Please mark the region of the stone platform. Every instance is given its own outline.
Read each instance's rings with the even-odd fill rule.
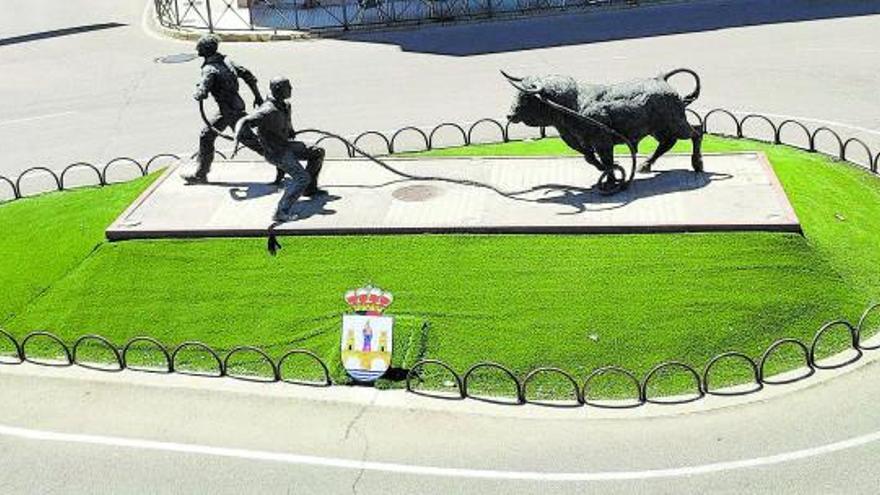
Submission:
[[[628,191],[604,197],[592,188],[600,173],[577,157],[386,159],[387,164],[406,174],[430,179],[408,179],[366,160],[327,160],[321,179],[329,195],[299,202],[297,220],[272,227],[276,233],[287,235],[427,233],[599,233],[726,231],[754,230],[800,232],[799,223],[771,167],[762,153],[705,155],[705,174],[693,173],[688,155],[668,155],[659,161],[652,173],[638,174]],[[108,239],[266,236],[272,224],[271,216],[282,192],[266,184],[274,178],[274,169],[264,162],[216,162],[208,185],[185,185],[180,176],[189,166],[170,169],[106,230]]]

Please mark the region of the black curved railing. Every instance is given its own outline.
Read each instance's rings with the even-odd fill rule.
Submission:
[[[13,180],[4,176],[0,175],[0,192],[3,185],[8,186],[8,190],[12,193],[9,198],[13,200],[21,199],[30,196],[24,193],[22,186],[26,178],[39,174],[50,178],[55,191],[66,191],[77,187],[102,186],[110,185],[123,181],[115,181],[111,179],[111,172],[127,168],[135,172],[127,174],[127,177],[144,177],[157,169],[168,161],[178,162],[182,159],[175,154],[163,153],[154,156],[144,163],[130,157],[116,157],[100,167],[87,162],[79,162],[73,163],[63,168],[60,173],[47,167],[39,166],[31,167],[23,171]],[[82,169],[94,174],[94,181],[71,187],[68,183],[70,174],[77,169]],[[37,193],[51,192],[42,189]]]
[[[272,0],[153,0],[158,22],[165,27],[176,29],[204,30],[209,32],[294,30],[317,33],[372,29],[466,20],[525,16],[534,13],[561,11],[588,11],[612,8],[634,8],[644,4],[655,3],[659,0],[594,0],[588,1],[552,0],[312,0],[299,1]]]
[[[857,325],[841,319],[822,324],[808,344],[792,337],[775,340],[757,359],[735,350],[715,355],[700,370],[684,362],[668,361],[655,366],[640,379],[632,371],[614,365],[596,368],[581,381],[573,374],[556,367],[535,368],[521,378],[510,368],[496,362],[478,362],[460,373],[445,361],[434,359],[419,360],[408,369],[405,379],[406,391],[425,396],[449,399],[472,399],[501,404],[533,404],[551,406],[590,406],[604,408],[631,408],[647,404],[681,404],[698,400],[707,395],[724,396],[748,395],[762,390],[765,385],[781,385],[803,380],[818,371],[841,368],[860,360],[864,351],[880,348],[880,344],[864,344],[865,326],[871,316],[880,317],[880,303],[870,305],[862,314]],[[29,333],[20,339],[0,328],[0,359],[0,364],[20,364],[26,362],[42,366],[65,367],[74,365],[105,372],[131,371],[231,378],[259,382],[282,382],[314,386],[331,386],[333,382],[327,363],[314,353],[304,349],[289,349],[277,361],[259,347],[243,345],[221,352],[200,341],[184,341],[171,349],[153,337],[136,336],[120,347],[98,334],[81,335],[70,345],[52,332],[38,331]],[[571,390],[572,403],[530,397],[530,384],[540,375],[558,376]],[[742,367],[754,380],[750,383],[741,383],[725,388],[712,388],[710,377],[717,364],[726,360],[740,362]],[[693,384],[685,393],[672,396],[650,394],[650,385],[668,369],[689,377]],[[785,346],[799,350],[804,364],[801,368],[769,377],[766,369],[776,353]],[[631,385],[632,395],[627,399],[610,401],[608,390],[598,392],[595,383],[598,377],[611,374],[620,376]],[[472,390],[474,377],[479,373],[492,372],[509,384],[512,394],[485,394]],[[850,355],[840,360],[841,353],[821,358],[817,350],[825,337],[834,331],[846,333]],[[318,380],[304,380],[285,372],[285,364],[295,357],[304,358],[322,377]],[[423,388],[425,369],[437,367],[450,378],[446,382],[455,390],[446,392],[435,387]],[[145,344],[151,354],[161,356],[162,365],[147,365],[135,362],[131,356],[138,344]],[[91,359],[83,356],[83,347],[89,344],[104,352],[110,359]],[[206,366],[185,365],[183,355],[201,354],[212,365]],[[45,341],[41,353],[29,350],[39,340]],[[268,373],[246,372],[256,366],[268,369]],[[244,354],[251,357],[242,363],[235,360]]]
[[[563,383],[559,389],[571,387],[576,404],[604,408],[628,408],[641,406],[647,403],[662,404],[681,404],[696,401],[708,395],[721,396],[739,396],[753,394],[763,389],[765,385],[778,385],[796,382],[813,375],[818,370],[836,369],[857,362],[863,355],[863,351],[880,348],[880,344],[869,345],[862,342],[866,323],[872,315],[880,317],[880,303],[869,306],[862,314],[858,324],[854,325],[845,320],[835,320],[820,327],[808,344],[793,338],[782,338],[770,344],[757,360],[741,352],[729,351],[713,356],[700,370],[684,362],[669,361],[658,364],[639,379],[634,372],[618,366],[607,366],[595,369],[581,382],[576,375],[559,368],[542,367],[531,371],[521,378],[511,369],[495,362],[482,362],[472,365],[462,374],[442,360],[432,359],[421,360],[413,364],[406,377],[406,390],[420,395],[449,399],[463,399],[468,398],[502,404],[515,404],[562,405],[560,401],[548,401],[529,398],[529,385],[537,374],[544,373],[558,375]],[[496,376],[509,384],[509,388],[516,392],[505,397],[480,395],[471,392],[469,385],[475,372],[484,369],[497,370]],[[753,378],[752,383],[740,383],[726,387],[716,388],[710,385],[710,376],[718,364],[727,360],[741,362],[742,369]],[[651,395],[648,390],[658,377],[669,370],[675,370],[692,381],[693,387],[675,396]],[[803,368],[770,376],[765,372],[775,353],[784,346],[792,346],[802,352],[804,360]],[[594,393],[594,383],[598,377],[610,374],[618,375],[631,385],[632,397],[619,400],[609,400],[611,393]],[[847,332],[847,337],[851,344],[851,355],[839,361],[841,353],[830,356],[820,357],[817,349],[827,335],[834,330]],[[424,371],[432,367],[438,367],[449,379],[445,381],[453,390],[441,395],[435,387],[422,388]]]
[[[157,339],[147,336],[135,336],[121,346],[117,346],[108,339],[96,334],[81,335],[70,345],[57,335],[46,331],[30,332],[19,341],[10,332],[0,329],[0,358],[0,364],[20,364],[26,362],[42,366],[65,367],[74,365],[99,371],[116,372],[124,370],[168,374],[172,373],[212,377],[226,377],[248,381],[293,383],[316,386],[329,386],[333,384],[329,368],[323,360],[311,351],[303,349],[289,349],[276,361],[262,349],[252,346],[237,346],[225,352],[221,352],[202,342],[188,341],[177,344],[172,350]],[[285,364],[293,356],[301,356],[319,372],[321,379],[309,381],[286,373]],[[148,348],[153,357],[160,356],[164,364],[157,366],[133,362],[132,355],[139,344],[148,344]],[[184,366],[183,357],[188,353],[199,353],[209,358],[212,366]],[[244,364],[251,368],[263,366],[269,373],[249,373],[239,369],[242,363],[236,363],[235,358],[245,354],[252,355]],[[96,349],[101,350],[110,359],[91,359],[83,356],[83,348],[90,344]],[[36,340],[46,340],[41,352],[29,351],[29,344],[33,347]],[[11,352],[3,353],[4,343],[8,346]]]
[[[787,119],[778,122],[762,114],[749,114],[739,118],[729,110],[717,108],[702,114],[688,108],[688,114],[709,134],[724,137],[744,138],[771,144],[784,145],[813,153],[819,152],[836,159],[857,165],[875,174],[880,170],[880,151],[875,153],[865,141],[856,137],[845,138],[827,126],[812,128],[797,120]],[[335,136],[327,136],[311,130],[303,131],[301,135],[318,134],[315,145],[334,142],[341,146],[344,156],[354,158],[362,155],[356,149],[369,140],[380,148],[372,153],[383,155],[429,151],[443,148],[520,141],[524,139],[542,139],[551,135],[547,128],[532,128],[492,118],[483,118],[469,124],[444,122],[429,129],[407,126],[388,133],[375,130],[368,130],[347,141]],[[100,167],[87,162],[72,163],[58,172],[42,166],[31,167],[22,172],[15,179],[0,175],[0,199],[5,188],[9,199],[19,199],[29,196],[23,192],[22,185],[27,177],[39,173],[50,176],[54,191],[71,190],[67,183],[68,175],[74,169],[88,169],[94,176],[95,181],[77,186],[104,186],[117,182],[110,179],[111,172],[126,168],[130,170],[129,175],[144,176],[154,171],[163,163],[181,161],[181,156],[163,152],[143,162],[130,157],[116,157]],[[783,131],[790,128],[798,129],[803,136],[801,140],[784,140]],[[723,116],[732,132],[714,131],[711,126],[720,124]],[[820,149],[819,139],[825,135],[831,140],[830,148]],[[474,138],[480,129],[491,129],[491,134],[481,139]],[[518,138],[512,137],[512,125],[519,128]],[[439,135],[455,136],[438,143]],[[403,145],[402,140],[408,136],[413,138]],[[217,155],[225,160],[225,155],[218,151]],[[765,131],[761,134],[758,122]]]

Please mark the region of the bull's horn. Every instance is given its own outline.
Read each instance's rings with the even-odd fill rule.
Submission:
[[[520,92],[525,94],[532,95],[539,94],[541,91],[541,87],[535,86],[528,88],[523,86],[519,83],[509,80],[508,81],[511,85]]]
[[[508,74],[502,70],[500,70],[501,74],[507,79],[510,81],[515,82],[520,82],[524,79],[521,77],[515,77]]]

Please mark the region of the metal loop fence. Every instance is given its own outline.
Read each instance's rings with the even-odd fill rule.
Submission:
[[[416,395],[444,399],[470,399],[505,405],[529,404],[553,407],[585,406],[613,409],[640,407],[647,403],[667,405],[693,402],[707,396],[738,396],[758,392],[766,385],[790,384],[808,378],[817,371],[841,368],[862,359],[864,350],[879,349],[880,345],[866,345],[861,341],[871,317],[880,317],[880,302],[866,308],[856,326],[843,319],[827,322],[818,329],[808,344],[794,338],[782,338],[771,343],[757,360],[742,352],[729,351],[713,356],[698,372],[696,367],[681,361],[667,361],[654,366],[640,380],[634,372],[618,366],[605,366],[592,370],[579,386],[578,376],[558,367],[541,367],[530,370],[522,378],[513,370],[496,362],[477,362],[460,373],[450,364],[438,359],[418,359],[405,373],[405,390]],[[334,384],[328,364],[313,352],[303,349],[289,349],[276,361],[260,347],[240,345],[222,353],[204,342],[184,341],[171,349],[153,337],[135,336],[119,347],[101,335],[91,334],[80,336],[70,345],[52,332],[37,331],[26,334],[20,341],[9,331],[0,328],[0,341],[8,344],[10,351],[5,351],[0,343],[0,365],[15,365],[27,362],[43,366],[78,366],[104,372],[130,371],[160,373],[172,373],[269,383],[282,382],[300,385],[326,387]],[[710,380],[713,370],[723,361],[740,362],[749,375],[751,381],[741,383],[729,380],[725,387],[713,387]],[[561,385],[556,388],[575,400],[567,402],[530,396],[530,387],[540,376],[554,377]],[[817,349],[823,338],[834,331],[846,333],[847,350],[829,356],[821,354]],[[789,348],[804,361],[802,366],[792,368],[790,360],[784,362],[784,370],[774,374],[768,373],[768,363],[785,348]],[[664,375],[679,374],[678,394],[652,393],[650,387]],[[131,358],[139,345],[160,356],[165,366],[150,366]],[[425,385],[426,368],[439,368],[449,378],[441,383],[452,392]],[[287,376],[284,369],[296,359],[300,360],[293,368],[301,371],[309,365],[317,370],[318,379],[305,379]],[[83,348],[91,344],[109,359],[82,358]],[[602,377],[616,377],[623,380],[616,385],[595,386]],[[477,383],[488,376],[493,378],[487,392]],[[508,387],[513,393],[498,395],[497,390]],[[202,365],[194,364],[200,354]],[[629,395],[630,399],[618,399],[623,395]],[[691,382],[686,386],[680,386],[682,381]],[[628,388],[633,394],[621,393]],[[269,373],[259,373],[260,367]]]
[[[581,395],[585,405],[602,408],[616,409],[637,407],[643,405],[645,402],[641,383],[635,375],[630,371],[618,366],[606,366],[593,370],[584,381]],[[602,400],[591,400],[590,396],[591,386],[595,380],[603,376],[611,375],[614,374],[622,376],[634,387],[635,393],[635,402],[612,401]]]
[[[120,351],[113,344],[103,337],[95,334],[88,334],[80,337],[76,339],[73,345],[71,354],[73,363],[84,368],[95,369],[103,371],[122,371],[124,368],[124,362]],[[100,361],[91,361],[79,359],[81,346],[88,342],[97,342],[101,348],[110,352],[113,357],[115,367],[109,368],[100,364]]]
[[[542,367],[533,370],[528,373],[522,381],[522,396],[523,402],[534,404],[561,407],[569,407],[573,405],[581,405],[584,403],[579,384],[573,376],[564,370],[554,367]],[[557,375],[563,377],[567,383],[571,385],[574,394],[575,404],[561,404],[558,402],[549,402],[542,398],[532,399],[529,398],[528,389],[529,384],[535,381],[536,377],[542,375]]]
[[[267,382],[272,382],[279,381],[279,374],[275,363],[269,355],[265,351],[253,346],[237,346],[229,351],[224,358],[222,366],[226,375],[232,378],[246,381]],[[230,359],[237,354],[244,354],[246,353],[258,355],[258,361],[268,365],[271,371],[270,377],[266,377],[257,373],[238,373],[235,367],[230,368]]]
[[[871,316],[879,321],[871,323],[880,329],[880,303],[869,305],[862,315],[859,324],[855,326],[845,320],[835,320],[822,325],[807,344],[795,338],[782,338],[771,343],[757,360],[739,351],[723,352],[709,359],[699,373],[696,367],[682,361],[667,361],[654,366],[640,380],[634,372],[618,366],[606,366],[595,369],[588,374],[579,390],[576,375],[556,367],[540,367],[527,372],[522,379],[511,369],[494,362],[479,362],[466,369],[463,380],[453,366],[439,359],[425,359],[414,363],[407,376],[406,390],[426,397],[438,397],[429,389],[418,389],[413,386],[424,366],[439,366],[456,379],[461,397],[438,396],[443,399],[466,398],[506,405],[530,404],[555,407],[567,405],[557,400],[534,400],[529,397],[529,384],[540,374],[554,374],[563,377],[561,390],[572,384],[578,405],[610,409],[633,408],[646,404],[677,405],[699,400],[708,395],[721,396],[738,396],[756,393],[768,385],[777,385],[793,383],[810,377],[818,370],[836,369],[853,363],[861,359],[864,350],[880,348],[880,344],[866,347],[861,341],[862,330]],[[473,390],[472,375],[481,369],[493,369],[501,379],[497,382],[510,382],[514,387],[515,392],[504,397],[481,394]],[[845,352],[853,354],[829,364],[822,362],[830,356],[821,356],[816,347],[824,336],[834,330],[845,331],[849,345]],[[730,380],[721,387],[712,387],[710,380],[713,370],[725,361],[739,362],[752,381],[742,383]],[[803,358],[803,366],[791,369],[791,361],[783,361],[785,370],[774,374],[768,373],[768,365],[781,350],[789,347]],[[676,395],[650,394],[650,387],[665,373],[675,373],[680,375],[678,387],[680,391]],[[601,377],[615,376],[623,380],[615,385],[606,385],[602,391],[594,385]],[[614,399],[623,395],[626,388],[631,389],[630,399]],[[496,382],[490,389],[497,391],[500,387]],[[839,353],[829,357],[838,357],[845,353]],[[685,380],[691,385],[681,386]]]
[[[244,345],[236,346],[225,352],[218,351],[206,343],[195,341],[185,341],[173,347],[173,351],[169,352],[169,347],[153,337],[136,335],[121,346],[114,345],[109,339],[97,334],[87,334],[76,338],[70,346],[60,337],[53,333],[45,331],[37,331],[26,334],[20,341],[10,332],[0,328],[0,342],[6,342],[11,345],[11,353],[6,353],[0,344],[0,365],[13,365],[25,362],[46,366],[69,366],[74,365],[103,372],[118,372],[124,370],[153,373],[174,373],[210,377],[225,377],[241,380],[263,382],[282,382],[305,385],[329,386],[333,384],[329,368],[324,360],[311,351],[304,349],[289,349],[276,361],[264,350],[254,346]],[[286,377],[282,371],[287,363],[297,357],[301,357],[319,369],[320,380],[309,381]],[[146,365],[131,357],[138,351],[137,346],[145,347],[147,351],[160,356],[165,365],[160,367]],[[110,359],[83,358],[83,352],[89,346],[93,346]],[[212,365],[200,367],[192,363],[192,355],[201,353]],[[251,372],[261,366],[270,370],[267,376]],[[46,340],[42,346],[35,344],[40,340]],[[9,355],[14,361],[1,359]]]
[[[155,15],[159,23],[166,28],[213,32],[276,32],[280,30],[333,34],[356,30],[386,29],[392,27],[416,26],[421,24],[517,17],[566,11],[590,11],[641,7],[659,0],[591,0],[587,1],[557,0],[303,0],[153,0]]]
[[[171,355],[165,346],[160,342],[154,338],[143,336],[131,338],[125,345],[122,352],[123,366],[129,370],[157,373],[173,373],[173,368],[172,359]],[[165,364],[164,369],[146,365],[140,366],[136,363],[133,367],[132,361],[129,357],[129,353],[132,347],[142,342],[148,344],[153,350],[158,349],[164,360]]]
[[[694,401],[704,397],[704,384],[698,372],[688,364],[678,361],[669,361],[656,366],[648,372],[641,384],[641,395],[644,401],[656,404],[670,405],[673,404],[682,404]],[[650,396],[648,392],[652,377],[659,376],[664,370],[675,369],[682,370],[693,379],[696,391],[691,395],[682,397],[678,396],[662,396],[658,397]]]
[[[175,163],[180,161],[180,157],[174,154],[162,153],[152,157],[143,166],[139,160],[128,157],[115,157],[100,168],[91,163],[82,161],[73,163],[62,168],[60,174],[46,166],[37,166],[28,168],[21,172],[14,180],[4,176],[0,176],[0,183],[8,186],[12,194],[10,200],[18,200],[38,194],[49,192],[65,191],[80,187],[102,187],[145,176],[151,173],[158,163],[165,161]],[[39,177],[48,178],[51,185],[48,189],[44,187],[32,194],[26,194],[23,190],[23,185]],[[87,172],[92,179],[76,186],[70,186],[71,175],[75,175],[77,171]],[[122,176],[120,180],[111,181],[109,177],[112,171],[122,170],[126,168],[132,172]]]
[[[715,107],[702,115],[688,108],[688,113],[695,118],[708,134],[723,137],[745,138],[770,144],[783,145],[809,152],[817,152],[857,166],[877,175],[880,168],[880,151],[875,153],[866,141],[858,137],[843,138],[838,132],[826,126],[811,128],[799,120],[785,119],[778,123],[768,116],[752,113],[739,118],[730,110]],[[336,136],[320,134],[310,130],[302,131],[302,135],[319,134],[312,144],[317,145],[333,141],[341,144],[342,156],[353,158],[359,155],[353,147],[360,147],[361,143],[371,142],[380,147],[378,153],[396,154],[427,151],[444,148],[515,141],[546,138],[549,134],[545,128],[533,128],[492,118],[484,118],[468,124],[446,122],[424,129],[413,126],[406,126],[391,132],[369,130],[362,132],[349,141]],[[50,187],[34,193],[69,190],[68,176],[77,170],[88,171],[95,182],[87,182],[76,187],[112,185],[126,179],[111,180],[111,175],[119,175],[128,169],[128,176],[143,177],[153,172],[160,164],[180,162],[181,156],[163,152],[143,162],[130,157],[116,157],[100,168],[88,162],[75,162],[63,168],[60,175],[48,167],[38,166],[26,169],[15,178],[0,175],[0,201],[4,201],[3,189],[10,193],[5,201],[19,200],[32,195],[23,192],[23,185],[39,174],[49,178]],[[495,139],[478,140],[475,136],[479,129],[492,129]],[[791,128],[798,129],[804,139],[786,139],[784,131]],[[831,141],[824,148],[819,144],[823,137]],[[222,159],[227,159],[223,152],[215,151],[216,155]],[[860,152],[853,158],[853,148]]]
[[[702,381],[703,391],[707,394],[721,396],[735,396],[751,394],[760,390],[764,387],[760,379],[760,372],[757,363],[750,357],[743,353],[735,351],[730,351],[718,355],[712,358],[705,366],[702,376]],[[754,380],[755,387],[743,390],[715,390],[711,388],[709,379],[711,371],[719,362],[732,360],[743,361],[749,365],[749,369]]]

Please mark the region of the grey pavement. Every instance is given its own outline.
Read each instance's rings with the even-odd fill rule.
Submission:
[[[636,173],[629,189],[607,197],[594,189],[601,173],[578,157],[513,157],[385,159],[386,169],[369,160],[327,160],[321,173],[321,185],[329,194],[298,201],[295,221],[273,226],[273,231],[282,234],[487,232],[492,233],[568,233],[757,230],[800,232],[800,224],[766,157],[762,153],[705,154],[705,173],[692,171],[690,155],[666,155],[655,164],[651,173]],[[281,190],[266,183],[274,179],[274,169],[261,162],[215,162],[208,185],[188,186],[180,175],[189,172],[186,166],[170,169],[106,230],[112,240],[137,238],[266,236]],[[619,157],[619,163],[631,163],[628,157]]]
[[[414,399],[397,404],[350,398],[349,390],[310,391],[303,397],[281,385],[262,385],[215,379],[133,374],[110,375],[81,370],[0,369],[0,461],[7,493],[351,493],[409,493],[416,490],[432,493],[532,492],[536,491],[622,493],[876,493],[877,480],[871,469],[880,453],[880,413],[872,406],[880,397],[876,381],[878,364],[874,361],[796,391],[774,388],[766,398],[757,395],[745,402],[737,399],[715,399],[713,409],[700,411],[651,405],[637,411],[551,410],[531,406],[506,408],[494,405]],[[552,479],[508,479],[522,473],[612,473],[630,472],[628,480],[559,481]],[[59,434],[101,436],[100,444],[63,439],[28,439],[7,435],[9,426]],[[383,463],[377,470],[324,464],[338,460]],[[176,451],[166,445],[237,450],[221,456],[200,451]],[[157,449],[113,444],[116,439],[163,442]],[[697,467],[734,461],[745,463],[711,472],[690,472]],[[872,440],[832,450],[826,446],[873,434]],[[457,470],[502,471],[496,479],[470,476]],[[319,460],[308,464],[271,457],[288,453]],[[388,472],[388,466],[413,468],[413,472]],[[239,451],[263,453],[266,457],[239,455]],[[653,479],[652,470],[673,470]],[[777,463],[766,459],[773,456],[783,456]],[[425,470],[444,468],[440,474]]]
[[[537,19],[474,24],[306,42],[224,44],[223,51],[254,70],[264,85],[274,75],[286,75],[294,82],[295,123],[300,127],[316,127],[351,136],[367,129],[392,130],[407,125],[430,126],[443,121],[470,122],[486,116],[504,117],[514,94],[497,72],[501,67],[515,74],[559,72],[603,83],[655,74],[680,66],[692,67],[703,75],[703,94],[696,106],[706,109],[718,106],[839,122],[867,130],[880,130],[880,74],[874,69],[880,53],[876,38],[880,15],[837,15],[821,6],[827,2],[769,2],[699,1],[700,6],[678,5],[652,8],[628,21],[627,12],[543,17]],[[120,154],[145,159],[161,152],[194,150],[202,123],[190,94],[198,76],[198,63],[158,64],[157,57],[192,51],[191,43],[162,39],[141,29],[145,0],[69,1],[60,9],[54,0],[33,0],[0,18],[0,38],[7,39],[75,27],[115,23],[123,25],[0,45],[0,92],[5,100],[0,118],[0,173],[13,174],[36,164],[58,168],[75,161],[102,163]],[[833,1],[841,12],[865,13],[878,8],[876,1]],[[785,9],[803,11],[800,23],[771,13]],[[866,136],[862,130],[850,129],[848,134]],[[768,24],[760,24],[762,8]]]

